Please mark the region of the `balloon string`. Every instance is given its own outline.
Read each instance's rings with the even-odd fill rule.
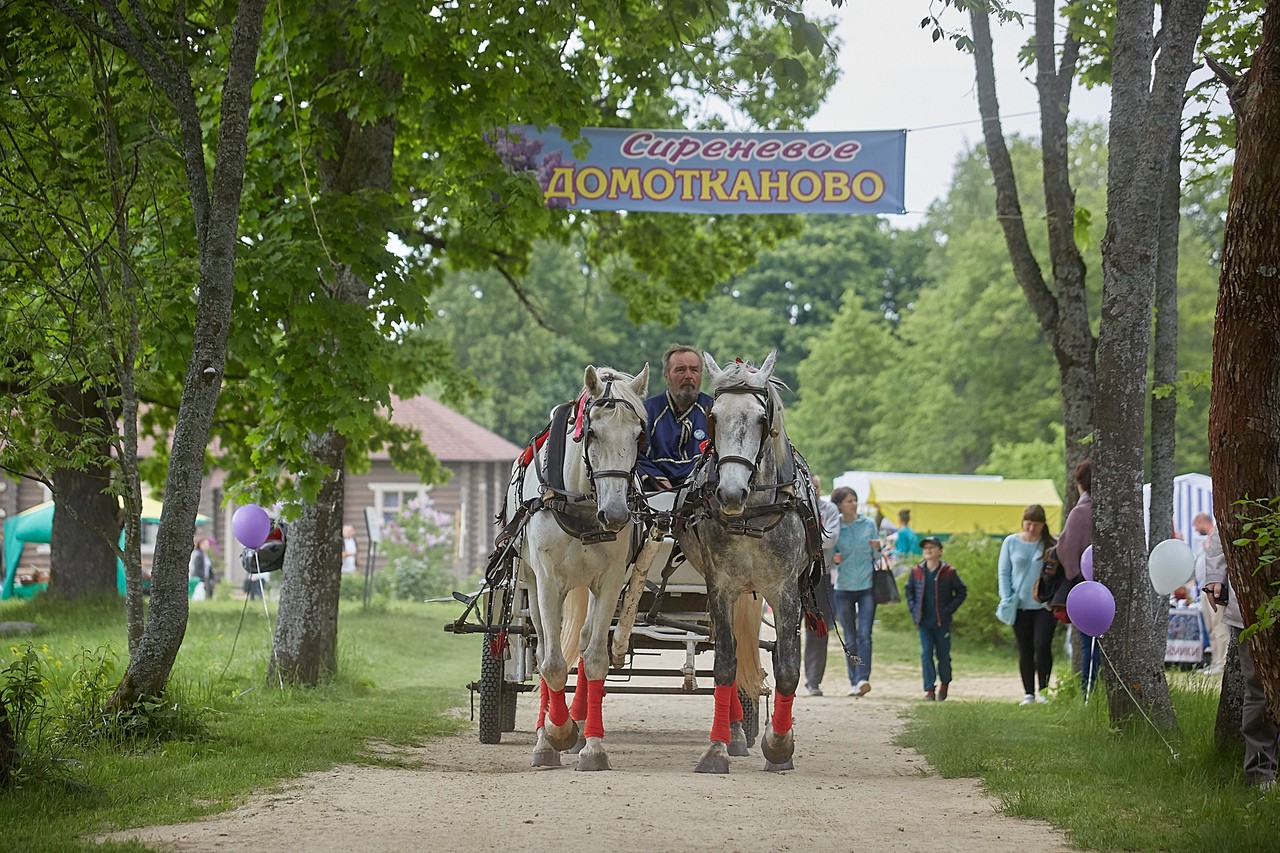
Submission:
[[[1115,682],[1121,686],[1129,697],[1132,703],[1143,716],[1163,742],[1173,758],[1177,760],[1179,755],[1160,729],[1147,714],[1116,669],[1110,660],[1099,638],[1096,638],[1097,648],[1102,654],[1103,659],[1115,676]]]

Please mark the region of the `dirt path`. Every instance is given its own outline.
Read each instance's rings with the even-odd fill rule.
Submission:
[[[474,729],[409,751],[414,769],[345,766],[292,781],[281,792],[256,794],[242,807],[201,823],[135,829],[115,835],[173,851],[271,850],[322,851],[450,850],[455,851],[708,851],[853,850],[1052,851],[1069,849],[1061,834],[1045,824],[1002,816],[973,779],[941,779],[916,753],[893,745],[903,710],[921,695],[914,668],[878,666],[872,692],[861,699],[845,697],[843,673],[829,668],[826,685],[834,695],[796,699],[796,771],[764,774],[758,744],[723,777],[691,772],[705,744],[710,721],[710,697],[616,694],[605,702],[608,746],[613,772],[576,773],[568,756],[563,768],[535,770],[529,766],[535,710],[531,693],[521,697],[516,732],[504,734],[502,745],[480,746]],[[1016,676],[956,683],[951,703],[979,697],[1014,699]]]

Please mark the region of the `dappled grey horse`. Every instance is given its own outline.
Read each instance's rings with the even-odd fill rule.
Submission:
[[[706,580],[714,641],[715,710],[709,746],[696,767],[698,772],[728,773],[730,754],[746,754],[745,748],[736,751],[731,740],[731,722],[742,715],[738,703],[739,644],[749,643],[758,658],[758,618],[754,634],[734,630],[733,607],[745,594],[758,593],[773,607],[777,637],[773,655],[775,687],[772,721],[761,742],[767,770],[793,769],[792,704],[799,679],[800,659],[801,580],[815,564],[807,530],[817,513],[802,460],[795,455],[786,436],[783,409],[773,377],[777,354],[775,349],[758,369],[738,360],[722,370],[708,353],[703,355],[714,401],[710,416],[711,445],[694,475],[677,534],[682,550]]]

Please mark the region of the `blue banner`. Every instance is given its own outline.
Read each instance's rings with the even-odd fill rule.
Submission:
[[[575,209],[649,211],[710,214],[785,214],[797,213],[852,214],[904,213],[905,130],[850,132],[775,132],[741,133],[708,131],[585,128],[581,134],[589,149],[581,158],[555,127],[541,132],[530,126],[514,126],[490,139],[505,164],[517,172],[535,172],[549,206]]]

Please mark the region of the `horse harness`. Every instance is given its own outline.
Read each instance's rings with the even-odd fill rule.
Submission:
[[[598,480],[610,477],[628,479],[628,502],[636,513],[639,500],[634,470],[608,469],[594,470],[589,452],[592,440],[591,415],[597,409],[627,406],[642,424],[641,449],[646,439],[647,418],[627,400],[613,393],[613,379],[607,379],[601,396],[590,398],[585,391],[575,400],[560,404],[552,412],[550,423],[527,447],[514,468],[510,485],[516,496],[523,495],[525,478],[531,466],[538,481],[538,496],[519,505],[495,538],[495,548],[488,560],[486,579],[492,587],[512,580],[515,545],[528,520],[539,511],[549,510],[562,530],[587,545],[616,540],[618,534],[600,527],[595,515],[596,502],[595,485]],[[574,442],[583,442],[582,454],[592,488],[591,494],[575,493],[564,485],[564,472],[567,444],[571,435]],[[631,555],[638,552],[641,542],[640,530],[633,525]],[[501,523],[507,512],[506,497],[495,521]],[[545,461],[539,451],[546,446]]]

